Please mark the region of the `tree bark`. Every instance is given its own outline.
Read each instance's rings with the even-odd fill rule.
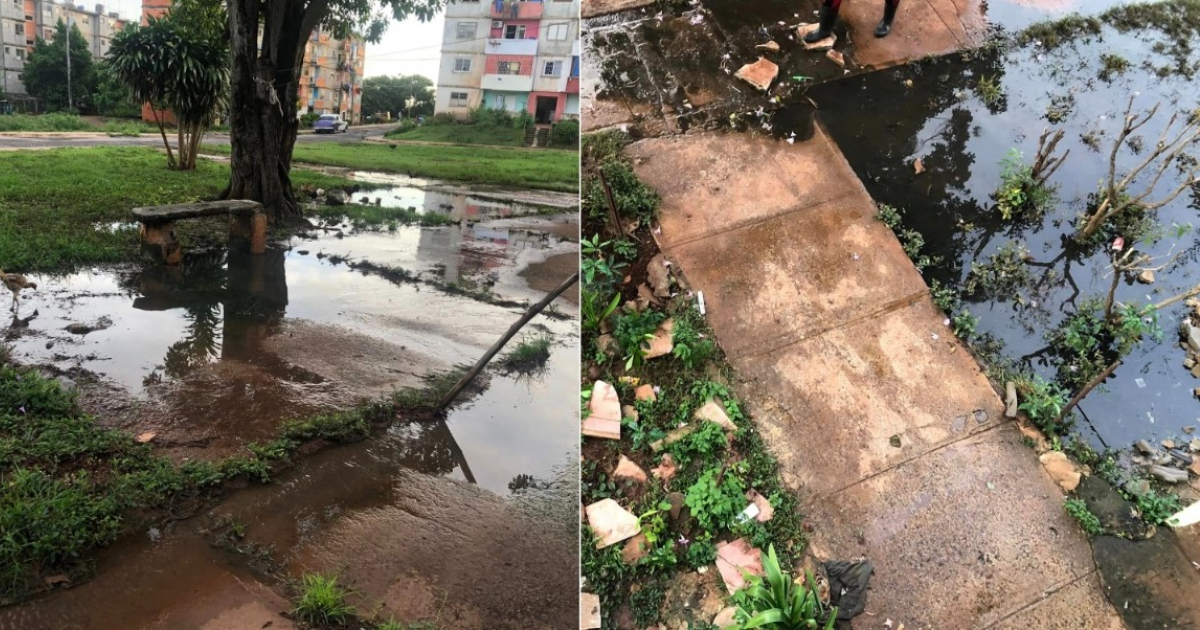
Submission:
[[[276,222],[300,217],[301,213],[289,177],[292,151],[298,130],[297,107],[299,76],[302,68],[304,45],[312,31],[304,32],[305,4],[291,0],[230,0],[227,8],[231,41],[231,177],[229,185],[222,194],[223,199],[247,199],[262,202],[269,217]]]

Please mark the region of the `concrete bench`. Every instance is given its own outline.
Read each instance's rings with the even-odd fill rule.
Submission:
[[[140,231],[142,251],[168,265],[179,265],[182,255],[181,247],[175,236],[174,227],[177,221],[195,218],[224,215],[230,216],[230,247],[247,248],[252,255],[265,253],[268,221],[261,203],[247,200],[220,201],[168,205],[134,208],[133,217],[141,223]]]

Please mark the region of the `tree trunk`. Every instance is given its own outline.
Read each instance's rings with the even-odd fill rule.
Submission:
[[[298,129],[297,111],[298,85],[307,33],[303,33],[304,3],[287,0],[229,0],[228,7],[231,48],[231,181],[221,198],[228,199],[246,199],[262,202],[270,218],[276,222],[300,217],[301,213],[289,177],[291,155]],[[258,36],[260,27],[262,31],[261,49]]]

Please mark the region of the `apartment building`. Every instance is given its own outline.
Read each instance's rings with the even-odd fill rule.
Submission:
[[[306,45],[304,65],[300,81],[298,109],[301,115],[309,113],[324,114],[337,114],[350,123],[361,123],[361,103],[365,57],[365,42],[359,36],[340,41],[318,27]]]
[[[444,29],[435,110],[465,117],[472,108],[480,107],[530,113],[539,125],[579,117],[579,0],[452,0],[446,6]]]
[[[95,5],[94,10],[88,10],[85,6],[47,0],[0,0],[0,89],[0,93],[22,95],[26,93],[22,80],[24,64],[39,36],[48,41],[52,41],[55,35],[55,26],[59,20],[77,25],[88,44],[94,57],[99,58],[107,54],[112,38],[125,24],[116,12],[107,12],[102,4]]]
[[[361,123],[361,100],[366,52],[364,39],[356,36],[341,41],[318,27],[307,42],[300,81],[297,106],[299,116],[309,113],[324,114],[337,114],[350,123]],[[142,0],[143,17],[161,15],[171,8],[173,0]],[[154,121],[153,113],[148,106],[143,106],[143,120]]]

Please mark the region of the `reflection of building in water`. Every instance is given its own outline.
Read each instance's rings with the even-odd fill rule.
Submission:
[[[448,228],[436,229],[421,229],[419,237],[416,256],[418,260],[429,264],[442,266],[443,270],[441,280],[452,283],[457,281],[459,276],[459,250],[462,239],[462,229],[453,226]]]

